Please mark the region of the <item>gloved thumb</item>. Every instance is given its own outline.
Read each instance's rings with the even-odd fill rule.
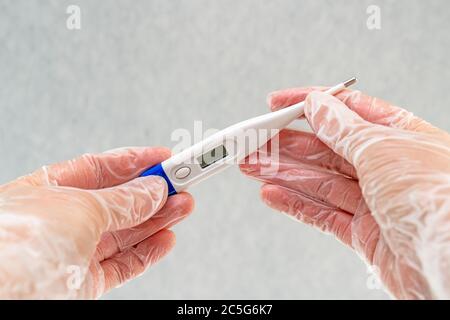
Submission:
[[[356,166],[357,159],[363,151],[371,144],[380,141],[386,137],[386,131],[394,129],[369,122],[360,117],[358,114],[351,110],[341,101],[335,97],[324,92],[314,91],[309,94],[305,101],[305,115],[311,127],[320,140],[333,150],[336,153],[343,157],[352,164]]]
[[[104,189],[84,191],[92,195],[94,206],[98,215],[101,232],[118,230],[135,226],[147,220],[160,209],[165,204],[167,197],[167,185],[164,179],[158,176],[148,176],[135,179],[119,186]]]

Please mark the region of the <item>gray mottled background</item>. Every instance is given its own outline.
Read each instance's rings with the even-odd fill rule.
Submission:
[[[359,76],[359,89],[403,106],[444,129],[450,130],[449,111],[450,85],[449,53],[450,1],[285,0],[277,1],[245,0],[169,0],[58,0],[0,0],[0,182],[5,182],[45,164],[71,158],[84,153],[131,145],[174,145],[170,138],[173,128],[193,129],[193,120],[202,120],[205,127],[220,128],[266,111],[265,98],[270,91],[281,88],[314,84],[333,84],[352,75]],[[237,169],[231,169],[192,189],[197,201],[195,212],[190,219],[176,227],[177,246],[169,256],[138,279],[108,294],[107,298],[131,298],[146,299],[169,298],[332,298],[382,299],[388,297],[381,290],[368,290],[366,268],[356,255],[333,239],[267,208],[259,200],[258,183],[243,178]],[[66,8],[70,3],[81,6],[82,30],[70,32],[66,27]],[[366,26],[368,4],[378,4],[381,9],[381,30],[369,31]]]

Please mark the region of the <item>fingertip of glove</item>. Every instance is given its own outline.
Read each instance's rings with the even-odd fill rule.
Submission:
[[[170,203],[169,200],[167,204],[170,208],[175,207],[179,210],[176,210],[181,217],[184,217],[190,214],[191,214],[194,209],[195,205],[195,202],[193,197],[190,193],[186,192],[181,192],[174,195],[170,198]]]
[[[263,202],[270,206],[271,206],[272,203],[271,198],[272,194],[277,191],[277,189],[274,185],[268,184],[264,184],[260,189],[260,198],[261,198]]]
[[[254,173],[258,171],[259,166],[255,164],[244,163],[240,164],[239,163],[239,168],[241,172],[241,173],[247,176],[253,176],[256,174]]]
[[[173,248],[176,244],[176,236],[174,232],[170,230],[166,229],[164,229],[160,231],[155,236],[159,238],[159,240],[163,241],[167,250],[168,251]]]
[[[177,194],[185,198],[183,198],[185,206],[185,210],[186,214],[189,214],[194,211],[195,205],[195,201],[193,197],[190,193],[184,192]]]
[[[284,90],[280,90],[274,91],[268,94],[266,98],[266,102],[269,107],[270,107],[271,111],[276,111],[283,108],[293,104],[301,100],[301,91],[299,95],[296,89],[282,89]]]
[[[286,89],[274,91],[268,94],[266,98],[266,102],[272,111],[276,111],[277,110],[288,106],[295,103],[300,99],[301,101],[302,89],[292,88],[288,88],[290,89]]]
[[[275,108],[274,107],[273,104],[274,98],[276,94],[276,92],[273,92],[269,93],[266,97],[266,103],[270,108],[271,109]]]
[[[293,216],[293,212],[291,206],[293,200],[289,195],[288,191],[282,187],[275,185],[270,184],[266,184],[261,187],[260,191],[260,195],[263,202],[269,207],[289,216]]]
[[[152,152],[156,152],[159,153],[160,156],[166,159],[167,158],[169,158],[172,154],[172,150],[166,147],[160,146],[155,146],[157,147],[152,147],[148,149]]]
[[[240,165],[239,163],[239,168],[241,172],[241,173],[246,174],[247,169],[248,171],[248,166],[250,166],[246,163],[241,163]]]
[[[165,194],[167,195],[168,190],[168,186],[166,180],[163,178],[159,176],[146,176],[144,177],[140,177],[134,180],[135,183],[138,183],[142,185],[148,191],[153,194]]]

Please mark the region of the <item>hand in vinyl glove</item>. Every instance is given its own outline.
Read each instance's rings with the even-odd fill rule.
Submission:
[[[0,298],[97,298],[107,291],[137,276],[167,253],[175,244],[175,235],[167,229],[188,215],[194,206],[190,194],[183,193],[167,198],[167,185],[162,178],[152,176],[134,179],[147,167],[162,161],[170,156],[170,151],[163,148],[131,148],[111,151],[97,155],[87,155],[64,163],[48,166],[0,187]]]
[[[394,297],[403,299],[414,298],[450,298],[450,135],[414,116],[405,110],[359,92],[347,90],[334,97],[310,88],[299,88],[277,92],[268,97],[273,110],[285,107],[306,99],[305,115],[315,134],[286,130],[281,132],[279,138],[279,169],[275,174],[263,175],[261,169],[271,161],[270,152],[259,151],[259,162],[253,165],[245,164],[240,167],[244,173],[266,182],[261,191],[263,201],[270,206],[333,235],[356,250],[377,272],[383,284]]]

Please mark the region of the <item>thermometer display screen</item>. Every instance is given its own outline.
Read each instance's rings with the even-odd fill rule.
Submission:
[[[220,160],[224,158],[228,155],[227,151],[224,145],[221,145],[205,153],[201,156],[197,158],[200,164],[200,167],[203,169]]]

